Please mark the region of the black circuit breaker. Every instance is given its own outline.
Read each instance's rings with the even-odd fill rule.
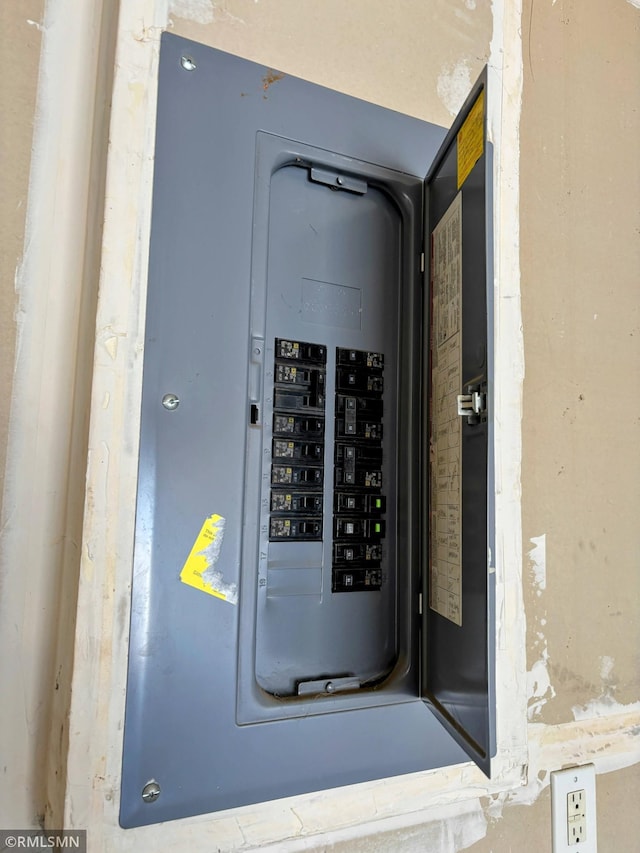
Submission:
[[[270,541],[321,541],[323,536],[323,511],[326,357],[326,347],[304,342],[276,339],[275,344],[273,429],[269,537]]]
[[[383,517],[386,507],[385,497],[382,493],[384,356],[380,353],[338,348],[336,352],[335,439],[332,592],[379,591],[383,580],[382,564],[385,523]]]
[[[386,498],[382,493],[384,357],[382,353],[336,348],[333,460],[332,592],[376,591],[383,585],[382,542],[385,535]],[[323,541],[324,489],[332,487],[324,469],[326,401],[325,397],[327,352],[325,346],[306,342],[275,339],[273,432],[269,532],[269,541]]]

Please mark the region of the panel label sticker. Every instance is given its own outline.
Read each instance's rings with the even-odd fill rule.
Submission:
[[[222,572],[217,569],[217,563],[220,555],[224,534],[225,520],[221,515],[211,514],[204,522],[180,574],[180,580],[184,583],[209,594],[233,604],[237,604],[238,596],[237,584],[225,582]]]
[[[457,395],[461,393],[462,359],[461,332],[462,304],[462,195],[460,191],[432,233],[432,342],[431,346],[432,376],[430,452],[430,584],[429,605],[431,609],[458,625],[462,625],[461,445],[461,420],[457,412]]]
[[[479,95],[457,135],[457,189],[461,187],[475,165],[482,155],[484,150],[484,89]]]

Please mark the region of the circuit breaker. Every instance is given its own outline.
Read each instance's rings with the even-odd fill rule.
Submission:
[[[449,131],[331,91],[166,33],[162,40],[147,310],[120,821],[129,827],[474,759],[488,774],[494,745],[492,371],[491,149],[486,137],[487,81],[482,75]]]

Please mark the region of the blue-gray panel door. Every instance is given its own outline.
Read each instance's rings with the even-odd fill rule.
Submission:
[[[462,107],[428,174],[425,189],[427,272],[425,338],[428,396],[424,452],[425,490],[424,499],[425,527],[430,533],[424,544],[421,685],[423,698],[443,725],[488,776],[494,745],[494,574],[490,571],[493,518],[491,495],[492,473],[492,347],[487,330],[492,328],[490,294],[492,283],[492,184],[491,149],[486,137],[487,91],[485,70]],[[460,285],[460,294],[447,296],[449,308],[459,316],[460,332],[454,355],[460,358],[459,367],[451,367],[457,387],[444,396],[438,360],[443,358],[439,345],[456,325],[450,316],[442,318],[443,308],[438,299],[437,241],[447,221],[460,228],[446,239],[448,287]],[[477,388],[479,413],[461,417],[456,412],[457,395],[468,395]],[[438,450],[438,439],[459,445],[459,450],[449,453]],[[461,260],[459,276],[450,266]],[[461,214],[461,224],[455,221],[456,214]]]

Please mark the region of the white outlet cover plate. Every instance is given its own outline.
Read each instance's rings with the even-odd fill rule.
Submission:
[[[596,789],[595,784],[595,767],[593,763],[551,772],[552,837],[552,853],[597,853]],[[584,841],[574,844],[569,844],[568,829],[568,796],[572,791],[584,790],[586,829]]]

